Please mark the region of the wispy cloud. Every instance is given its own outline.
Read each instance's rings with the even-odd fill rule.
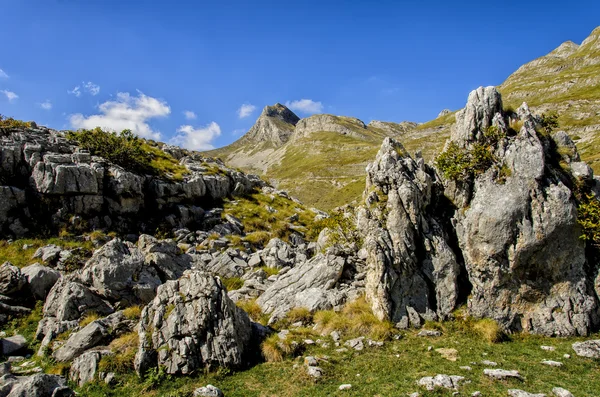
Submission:
[[[101,127],[109,130],[118,131],[125,129],[129,129],[138,135],[146,138],[159,139],[160,133],[152,130],[147,121],[153,118],[164,117],[170,114],[171,110],[167,103],[158,99],[145,95],[138,91],[138,96],[132,96],[128,93],[118,93],[116,100],[108,101],[100,104],[98,108],[101,114],[91,115],[87,117],[80,113],[71,115],[69,119],[72,127],[90,129],[97,127]]]
[[[93,83],[94,82],[88,81],[87,83],[85,82],[82,83],[84,90],[93,96],[95,96],[99,94],[100,90],[100,86]]]
[[[188,149],[201,151],[214,149],[212,142],[214,139],[221,135],[221,130],[219,125],[215,122],[212,122],[204,127],[195,128],[190,125],[182,125],[177,129],[178,135],[171,139],[171,143],[175,144]]]
[[[19,96],[15,93],[11,91],[7,90],[2,90],[1,92],[5,95],[9,102],[12,102],[19,98]]]
[[[240,119],[245,118],[249,116],[256,110],[256,106],[255,106],[251,104],[243,104],[238,110],[238,115]]]
[[[68,90],[67,93],[71,94],[77,97],[79,97],[81,96],[81,92],[79,84],[72,89],[73,90]]]
[[[67,92],[77,97],[80,97],[82,93],[82,90],[88,93],[93,96],[95,96],[99,94],[100,90],[100,86],[90,81],[86,82],[83,82],[79,85],[75,86],[72,90],[68,90]]]
[[[193,111],[187,110],[183,112],[187,120],[193,120],[197,118],[197,116]]]
[[[0,70],[0,78],[9,78],[8,74],[1,69]]]
[[[48,99],[40,104],[40,107],[45,110],[51,110],[52,108],[52,104]]]
[[[295,111],[307,114],[312,114],[319,113],[323,111],[323,104],[320,102],[314,101],[310,99],[302,99],[289,102],[289,101],[285,103],[285,106],[294,111]]]

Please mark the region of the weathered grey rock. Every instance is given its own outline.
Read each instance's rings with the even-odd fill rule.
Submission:
[[[290,140],[296,140],[310,137],[313,133],[325,131],[360,138],[364,137],[361,133],[366,133],[366,125],[360,120],[353,117],[337,116],[326,114],[317,114],[300,120],[297,122],[295,131]]]
[[[26,283],[26,279],[19,268],[13,265],[9,262],[4,262],[0,267],[0,295],[9,295],[15,293],[19,291],[24,287]]]
[[[60,376],[44,374],[36,374],[24,379],[15,385],[10,392],[7,397],[49,397],[54,396],[54,393],[57,389],[64,393],[68,391],[64,389],[66,385],[66,380]],[[69,394],[61,394],[65,396]]]
[[[578,356],[589,358],[600,359],[600,340],[588,340],[588,341],[572,343],[572,347]]]
[[[26,348],[27,344],[27,341],[25,337],[21,335],[16,335],[8,337],[0,338],[0,355],[9,356],[13,355]]]
[[[81,330],[71,335],[64,345],[53,353],[53,357],[58,361],[70,361],[85,351],[102,343],[109,337],[109,329],[97,321],[93,321]]]
[[[345,261],[343,257],[319,254],[310,260],[295,267],[280,277],[258,298],[257,302],[264,312],[271,315],[269,322],[270,324],[285,316],[288,311],[296,307],[303,307],[312,311],[330,309],[339,304],[342,299],[334,288],[343,273]]]
[[[31,259],[40,259],[46,263],[52,263],[56,261],[63,250],[62,248],[54,244],[50,244],[43,247],[38,248]]]
[[[37,263],[23,268],[21,270],[26,279],[30,291],[36,299],[45,300],[49,292],[56,282],[61,276],[60,272]]]
[[[502,139],[492,149],[499,163],[511,171],[502,183],[497,180],[497,167],[491,167],[472,181],[463,181],[455,192],[449,181],[446,192],[458,207],[453,222],[471,286],[468,308],[471,316],[493,318],[505,329],[530,332],[552,336],[587,335],[598,321],[596,299],[589,291],[586,269],[585,247],[577,220],[577,205],[570,189],[555,177],[552,162],[547,160],[550,143],[536,132],[536,121],[525,104],[517,112],[523,126],[516,136]],[[486,140],[485,133],[487,126],[494,125],[501,131],[506,131],[506,118],[502,111],[501,96],[492,86],[471,92],[465,111],[459,112],[450,140],[460,147],[471,147]]]
[[[413,160],[399,142],[386,137],[374,162],[367,167],[367,182],[365,192],[366,203],[359,216],[358,228],[364,232],[368,268],[366,284],[367,297],[371,303],[374,313],[381,319],[388,319],[403,328],[421,325],[423,319],[445,318],[455,308],[458,300],[458,279],[460,268],[441,219],[434,214],[443,212],[434,208],[441,199],[442,186],[433,169],[420,158]]]
[[[324,372],[323,369],[317,366],[307,366],[306,369],[307,375],[314,379],[318,379],[322,377]]]
[[[563,388],[559,387],[555,387],[552,389],[552,393],[557,397],[574,397],[574,395],[569,391]]]
[[[518,379],[522,379],[520,373],[516,370],[493,369],[484,369],[483,374],[493,379],[500,380],[511,379],[509,378]]]
[[[430,376],[421,378],[417,383],[421,386],[425,387],[427,390],[432,391],[438,388],[450,389],[457,390],[460,385],[460,382],[464,381],[465,377],[454,375],[439,374],[433,377]]]
[[[350,390],[352,387],[352,385],[350,384],[343,384],[338,387],[338,390],[342,391],[346,390]]]
[[[362,337],[358,337],[358,338],[351,339],[345,342],[343,345],[355,350],[360,351],[364,349],[364,345],[363,340],[366,338]]]
[[[57,281],[50,291],[44,305],[44,317],[53,317],[60,321],[64,321],[77,320],[86,313],[93,312],[102,315],[106,315],[113,312],[113,308],[99,297],[91,292],[86,286],[63,277]]]
[[[124,301],[131,304],[148,302],[155,297],[156,288],[162,283],[154,268],[145,264],[143,254],[132,244],[123,242],[119,239],[114,239],[93,253],[92,258],[88,260],[81,272],[80,280],[91,288],[98,294],[107,299],[114,301]]]
[[[546,394],[536,394],[517,389],[509,389],[507,394],[511,397],[546,397]]]
[[[155,299],[143,310],[139,328],[140,344],[135,363],[136,371],[142,375],[150,368],[159,365],[164,366],[168,374],[187,374],[207,366],[238,367],[244,363],[244,355],[249,348],[252,330],[248,316],[229,299],[226,291],[219,279],[200,271],[188,271],[179,280],[167,282],[159,287]]]
[[[543,360],[541,363],[545,365],[551,366],[554,367],[562,367],[563,365],[563,363],[557,361],[551,360]]]
[[[182,252],[174,241],[164,240],[160,240],[148,235],[141,235],[138,241],[137,245],[143,256],[145,264],[154,268],[162,281],[173,280],[179,278],[184,272],[193,266],[193,260],[191,256]]]
[[[451,113],[451,110],[449,109],[444,109],[441,111],[440,112],[437,117],[438,118],[445,116]]]
[[[114,354],[109,350],[97,350],[95,351],[89,351],[84,353],[78,357],[72,362],[69,373],[69,379],[73,382],[77,383],[80,387],[87,383],[92,381],[96,378],[96,374],[98,370],[98,366],[103,356]]]
[[[194,397],[224,397],[224,395],[222,391],[218,388],[214,386],[209,384],[209,385],[202,387],[196,389],[193,394]]]

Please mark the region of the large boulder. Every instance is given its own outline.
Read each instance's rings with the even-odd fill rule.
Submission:
[[[61,276],[60,272],[48,267],[36,263],[21,269],[22,272],[26,279],[31,293],[36,299],[45,300],[48,294],[51,289]]]
[[[238,367],[244,364],[244,357],[250,347],[252,332],[251,323],[246,313],[240,309],[228,298],[226,289],[218,278],[201,271],[193,270],[185,273],[180,279],[166,282],[158,288],[157,295],[143,310],[139,326],[139,348],[135,361],[136,371],[142,376],[150,367],[163,366],[168,374],[188,374],[206,367]]]
[[[73,396],[74,394],[66,385],[66,379],[57,375],[39,374],[35,374],[20,381],[14,384],[7,397],[44,397]]]
[[[367,181],[365,193],[366,204],[359,214],[359,229],[364,233],[368,267],[366,291],[374,312],[380,319],[386,319],[397,323],[403,327],[420,325],[423,318],[431,320],[446,317],[456,307],[459,297],[459,284],[460,266],[451,244],[447,224],[443,217],[443,187],[433,168],[425,164],[422,158],[411,158],[401,144],[391,138],[386,138],[374,162],[367,167]]]
[[[94,312],[101,315],[106,315],[113,312],[113,308],[99,296],[94,294],[89,288],[82,284],[71,280],[67,277],[63,277],[57,281],[50,291],[44,305],[43,312],[45,317],[51,317],[55,318],[59,321],[79,320],[84,314]]]
[[[142,253],[135,245],[117,239],[113,239],[95,252],[86,264],[81,273],[80,280],[100,295],[110,300],[128,303],[146,303],[155,297],[156,287],[162,283],[154,267],[146,265]]]
[[[105,356],[114,354],[109,350],[94,350],[83,353],[72,362],[69,372],[69,379],[73,382],[77,383],[80,387],[89,382],[95,380],[100,361]]]
[[[335,288],[342,275],[346,261],[344,257],[327,254],[319,254],[310,260],[291,269],[282,275],[258,298],[257,302],[265,314],[270,314],[270,324],[284,317],[287,312],[296,307],[304,307],[311,311],[331,309],[341,304],[345,301],[343,293]]]
[[[137,246],[143,256],[145,264],[154,268],[159,278],[164,281],[177,279],[182,276],[185,270],[191,269],[194,263],[191,256],[182,252],[175,242],[170,240],[159,240],[149,235],[140,235]]]

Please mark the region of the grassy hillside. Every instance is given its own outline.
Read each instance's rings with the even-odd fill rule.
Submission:
[[[360,198],[364,187],[365,167],[374,157],[384,136],[392,135],[401,142],[411,155],[420,150],[426,161],[432,161],[443,148],[455,119],[456,111],[415,127],[396,124],[385,130],[370,125],[367,129],[357,127],[351,118],[337,117],[337,123],[359,133],[353,137],[325,131],[294,139],[278,149],[265,142],[245,143],[241,140],[227,147],[207,153],[220,157],[228,164],[263,175],[273,183],[299,197],[305,204],[327,210]],[[576,143],[582,158],[590,164],[596,173],[600,172],[600,28],[596,28],[581,46],[568,41],[549,54],[523,65],[499,87],[506,107],[516,108],[526,101],[534,112],[540,113],[558,111],[560,128],[569,133]],[[392,131],[402,131],[398,135]]]

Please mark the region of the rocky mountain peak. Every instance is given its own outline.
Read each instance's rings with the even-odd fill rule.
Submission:
[[[300,118],[284,105],[277,103],[272,106],[265,106],[261,114],[254,125],[240,140],[246,143],[250,142],[255,143],[268,143],[278,147],[282,145],[288,141],[294,129]]]
[[[600,26],[596,28],[595,28],[586,39],[582,42],[581,47],[584,47],[588,45],[592,45],[595,48],[600,48]]]
[[[579,49],[579,45],[571,41],[566,41],[550,53],[550,54],[560,58],[565,58],[569,56]]]
[[[289,124],[296,125],[300,118],[288,108],[280,103],[276,103],[275,105],[271,106],[265,106],[262,112],[260,117],[274,117],[279,119]]]

